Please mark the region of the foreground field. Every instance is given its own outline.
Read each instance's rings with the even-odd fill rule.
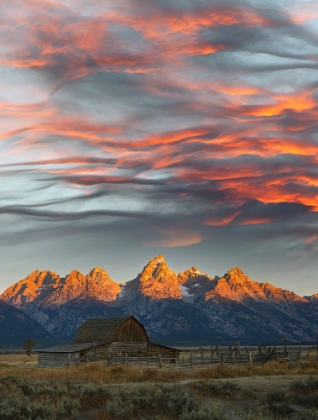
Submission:
[[[161,420],[266,420],[279,418],[305,420],[318,419],[318,364],[314,362],[283,363],[275,362],[259,366],[216,366],[207,368],[186,370],[147,369],[119,366],[109,368],[100,363],[95,363],[59,369],[37,369],[36,364],[36,357],[1,355],[0,360],[0,420],[48,419],[91,420],[120,420],[124,419]]]

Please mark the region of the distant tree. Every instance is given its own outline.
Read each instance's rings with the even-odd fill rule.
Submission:
[[[29,339],[25,341],[23,346],[25,351],[28,356],[30,356],[33,348],[36,343],[34,340],[30,339]]]

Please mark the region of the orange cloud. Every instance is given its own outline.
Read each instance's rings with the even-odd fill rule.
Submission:
[[[152,247],[161,247],[170,248],[181,247],[185,247],[197,244],[203,241],[204,238],[199,235],[200,234],[186,232],[181,230],[179,231],[170,231],[172,232],[165,231],[164,234],[167,235],[163,238],[154,240],[147,241],[146,245]]]
[[[235,212],[235,213],[229,216],[216,218],[217,217],[209,217],[205,222],[206,225],[215,226],[224,226],[232,223],[235,218],[242,213],[240,212]]]
[[[309,236],[305,239],[305,244],[307,245],[312,243],[318,239],[318,235],[316,234]]]

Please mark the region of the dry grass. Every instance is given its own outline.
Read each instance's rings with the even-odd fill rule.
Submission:
[[[16,354],[12,355],[6,354],[2,354],[4,355],[0,355],[0,370],[1,368],[14,367],[32,367],[30,366],[36,367],[38,362],[38,357],[36,354],[29,356],[25,354]]]
[[[188,377],[186,373],[179,370],[175,371],[155,369],[144,369],[136,367],[126,367],[122,366],[108,367],[105,364],[96,362],[96,363],[85,364],[77,366],[72,366],[63,368],[47,369],[36,368],[30,369],[25,369],[8,367],[0,369],[0,376],[12,375],[22,377],[34,378],[39,380],[56,379],[64,379],[70,381],[83,381],[95,383],[138,383],[150,381],[151,382],[176,382]]]
[[[260,376],[273,375],[287,375],[310,374],[318,374],[318,362],[309,362],[305,361],[299,362],[283,362],[277,361],[267,363],[260,366],[236,365],[220,365],[197,369],[193,371],[193,378],[200,379],[212,379],[231,378],[251,376],[260,375]]]
[[[37,356],[33,355],[31,358],[25,355],[0,355],[0,377],[8,375],[14,375],[20,377],[34,378],[40,380],[55,379],[63,379],[71,381],[83,381],[95,383],[131,383],[154,382],[177,382],[181,380],[202,379],[211,379],[234,378],[254,376],[279,375],[311,375],[318,374],[318,363],[305,361],[301,362],[271,362],[260,366],[238,365],[219,365],[202,368],[188,369],[175,369],[171,368],[165,369],[131,367],[127,367],[120,365],[113,367],[109,367],[100,362],[55,369],[49,369],[37,368]]]

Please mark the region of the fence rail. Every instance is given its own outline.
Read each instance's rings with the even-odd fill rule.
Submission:
[[[122,352],[115,354],[110,354],[105,357],[98,356],[93,348],[83,356],[78,362],[101,361],[110,366],[120,365],[131,366],[137,366],[153,368],[188,368],[203,367],[217,365],[233,365],[262,364],[267,362],[276,360],[297,361],[305,360],[308,361],[318,361],[318,345],[313,345],[289,344],[286,339],[280,339],[284,344],[279,346],[276,339],[272,345],[242,346],[238,343],[228,346],[215,346],[195,347],[179,348],[180,353],[178,357],[168,357],[164,356],[159,353],[145,353],[141,355],[133,355]]]

